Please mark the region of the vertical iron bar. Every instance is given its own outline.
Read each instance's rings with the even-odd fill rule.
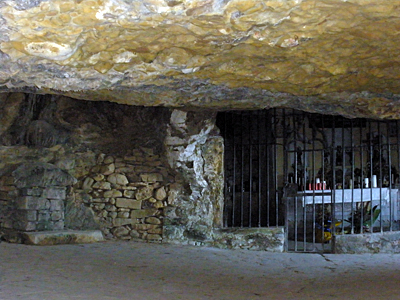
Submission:
[[[324,185],[325,181],[327,181],[327,178],[325,176],[325,155],[326,155],[325,151],[329,149],[327,149],[323,148],[322,153],[321,161],[322,169],[322,177],[320,180],[322,183],[322,188],[323,194],[322,192],[321,209],[321,224],[319,224],[321,227],[322,235],[320,238],[321,241],[323,241],[324,237],[323,227],[324,225],[325,203],[325,188],[326,188],[330,189]],[[323,132],[324,130],[324,124],[323,126]]]
[[[355,179],[354,172],[355,158],[354,151],[355,153],[354,138],[354,124],[352,119],[351,122],[351,129],[350,133],[351,143],[351,180],[352,184],[351,191],[351,205],[350,209],[351,223],[351,234],[354,234],[354,197]]]
[[[322,181],[322,187],[323,191],[321,205],[321,225],[320,223],[321,229],[321,235],[320,239],[322,242],[322,246],[324,241],[324,224],[325,206],[325,195],[324,197],[325,188],[324,184],[327,179],[325,176],[325,158],[326,152],[324,151],[329,151],[331,156],[332,154],[332,149],[330,149],[330,151],[324,147],[323,146],[322,157],[322,178],[319,180]],[[323,118],[322,121],[322,132],[325,132],[325,123]],[[322,247],[322,252],[323,250],[323,246]],[[328,147],[328,145],[325,146]]]
[[[303,139],[302,143],[303,145],[303,156],[302,154],[303,160],[303,168],[304,172],[303,181],[303,188],[304,192],[306,191],[307,179],[307,164],[306,160],[307,148],[307,143],[306,145],[307,139],[306,132],[305,121],[308,116],[308,115],[303,112],[302,115],[303,129],[302,127]],[[304,251],[307,251],[307,213],[305,201],[304,200],[303,211],[303,239]]]
[[[249,210],[248,214],[249,222],[249,227],[252,227],[252,178],[253,178],[252,174],[253,170],[253,166],[252,159],[253,159],[252,155],[253,149],[252,131],[253,117],[252,119],[253,113],[248,114],[248,124],[249,128],[248,132],[249,146]]]
[[[315,237],[316,229],[315,225],[316,221],[316,217],[315,194],[316,186],[315,188],[316,179],[315,181],[316,176],[315,163],[315,139],[317,138],[316,134],[317,134],[315,127],[312,127],[312,176],[310,176],[311,187],[313,190],[312,195],[313,199],[312,208],[312,248],[315,249],[315,244],[316,240]],[[312,116],[309,116],[308,123],[312,122],[313,121],[309,118]]]
[[[260,112],[257,116],[257,122],[258,142],[258,227],[261,227],[261,180],[261,145],[262,141],[260,135],[261,126],[260,125],[260,115],[264,115],[265,113],[264,109],[261,114]]]
[[[371,210],[369,213],[370,215],[369,217],[372,224],[372,217],[371,213],[372,213],[373,200],[373,196],[372,192],[373,190],[371,186],[371,182],[373,170],[373,156],[374,148],[373,143],[372,122],[370,122],[369,129],[369,154],[370,152],[369,159],[370,166],[369,175],[370,176],[369,183],[370,194],[371,208],[370,206]],[[371,227],[371,233],[373,230],[372,225]],[[380,149],[378,148],[379,153],[380,155]],[[380,124],[378,123],[377,123],[375,124]],[[378,138],[379,140],[379,135]]]
[[[241,194],[240,213],[240,227],[243,227],[244,225],[244,136],[243,138],[244,132],[244,122],[243,111],[240,116],[241,116]]]
[[[398,205],[399,198],[398,193],[400,185],[400,132],[399,125],[400,127],[400,122],[399,120],[395,120],[397,121],[394,121],[396,126],[396,136],[397,154],[397,168],[398,172],[397,176],[398,176],[395,183],[395,187],[397,191],[396,195],[397,195],[396,199],[393,201],[396,201]],[[399,210],[399,208],[397,208],[396,214],[398,214]],[[396,221],[398,221],[397,219]]]
[[[221,134],[224,138],[224,147],[225,151],[224,158],[224,170],[225,176],[229,173],[226,171],[227,165],[228,165],[226,161],[228,158],[227,152],[228,146],[228,142],[226,136],[227,136],[226,131],[227,125],[226,127],[227,119],[227,114],[225,111],[223,114],[223,126],[221,129]],[[228,185],[228,182],[225,177],[224,184],[224,197],[225,201],[230,198],[230,193]],[[228,219],[227,217],[229,213],[228,214],[227,208],[225,205],[224,208],[223,226],[226,227],[228,226]]]
[[[383,177],[382,159],[383,149],[381,131],[381,121],[377,121],[378,133],[378,139],[379,159],[379,172],[381,177]],[[380,184],[379,187],[379,209],[381,209],[379,227],[380,225],[380,231],[383,232],[382,213],[383,213],[382,204],[382,184]],[[374,214],[373,207],[374,206],[372,200],[373,200],[371,197],[371,234],[373,231],[373,218]],[[389,193],[390,191],[389,187],[387,187],[389,189]],[[372,175],[371,178],[372,180]],[[371,189],[372,191],[372,186]]]
[[[236,142],[237,126],[233,125],[236,124],[235,119],[235,114],[232,113],[231,117],[232,121],[233,133],[233,185],[232,189],[233,189],[232,209],[232,225],[230,226],[235,227],[236,225],[236,220],[235,216],[236,212],[236,175],[237,169],[236,171],[237,163],[237,153]]]
[[[343,117],[342,118],[342,142],[341,140],[342,146],[342,190],[341,217],[342,222],[341,225],[341,232],[343,235],[344,229],[344,223],[343,223],[345,207],[344,205],[345,203],[344,198],[345,200],[345,192],[346,184],[345,180],[347,168],[345,155],[346,155],[345,134],[345,121],[347,121],[348,120]],[[332,220],[332,227],[333,225],[332,231],[335,231],[335,235],[336,233],[336,220]]]
[[[298,187],[300,191],[300,185],[297,172],[297,164],[298,166],[297,157],[297,142],[295,128],[295,120],[294,109],[292,109],[292,120],[293,132],[292,131],[294,142],[294,163],[294,180]]]
[[[300,189],[300,185],[297,174],[297,169],[298,165],[297,158],[297,142],[295,128],[295,112],[293,108],[292,110],[292,123],[294,143],[294,153],[293,151],[294,157],[294,178],[295,182],[299,185],[299,191]],[[295,251],[299,250],[298,249],[298,239],[297,234],[298,234],[297,213],[297,196],[294,201],[294,229],[295,233],[294,237],[295,241]]]
[[[265,126],[266,138],[265,156],[266,160],[266,171],[267,169],[266,176],[266,209],[267,225],[269,228],[270,224],[270,189],[271,185],[270,174],[270,133],[271,118],[270,111],[268,110],[266,114]]]
[[[367,150],[368,145],[363,146],[363,128],[361,125],[360,130],[360,152],[361,168],[360,181],[360,185],[361,191],[360,189],[361,194],[360,205],[360,225],[359,223],[360,229],[359,227],[360,232],[358,233],[363,233],[363,224],[362,226],[363,221],[363,217],[362,212],[363,208],[364,184],[363,172],[364,166],[364,148],[366,148]],[[368,123],[369,125],[369,120]]]
[[[290,150],[287,148],[287,139],[286,134],[287,136],[286,118],[286,110],[284,109],[282,109],[282,113],[283,131],[283,146],[285,151],[286,151]],[[288,158],[286,154],[284,157],[284,179],[287,182],[289,182],[288,173]]]
[[[273,157],[274,177],[274,185],[275,205],[275,226],[279,226],[279,209],[278,205],[279,205],[278,190],[278,186],[277,165],[277,137],[276,133],[277,123],[277,117],[276,108],[274,108],[274,119],[272,131],[273,133],[272,138],[273,136],[273,140],[274,150]]]
[[[331,207],[331,224],[333,223],[336,217],[336,165],[336,156],[337,152],[336,143],[336,123],[335,116],[332,116],[332,146],[333,152],[332,150],[333,155],[332,160],[332,170],[333,168],[332,176],[333,186],[332,190]],[[334,232],[331,228],[331,242],[333,245],[335,239],[334,234]],[[332,250],[332,246],[331,244],[331,249],[329,250]]]
[[[400,125],[400,121],[398,120],[395,121],[396,125],[396,136],[397,152],[397,156],[398,168],[397,168],[399,175],[398,173],[397,183],[400,184],[400,131],[399,127]]]
[[[287,140],[286,135],[287,137],[286,116],[286,110],[282,109],[283,134],[283,145],[284,155],[283,159],[284,159],[283,163],[284,179],[284,184],[292,183],[289,181],[288,168],[288,150]],[[289,242],[289,212],[290,214],[289,207],[289,201],[290,201],[286,196],[285,199],[285,215],[284,213],[285,219],[285,250],[288,251],[289,249],[288,240]]]
[[[392,171],[391,147],[390,130],[390,125],[394,123],[386,120],[386,130],[387,142],[388,156],[389,176],[389,185],[388,189],[389,197],[389,231],[392,231],[392,222],[393,222],[392,218],[393,214],[392,209],[393,208],[392,203],[392,186],[393,182],[392,177],[393,176]],[[382,213],[381,214],[381,223],[382,221]],[[381,210],[382,211],[382,207]]]

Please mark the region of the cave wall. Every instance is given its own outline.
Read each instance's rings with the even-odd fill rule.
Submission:
[[[44,229],[42,227],[28,226],[13,226],[21,221],[15,219],[16,213],[10,214],[10,210],[16,209],[16,198],[25,196],[18,186],[14,174],[18,168],[35,164],[45,164],[59,170],[67,172],[77,183],[67,185],[64,195],[65,229],[89,229],[100,228],[105,236],[126,239],[137,238],[151,240],[161,240],[163,207],[165,206],[170,183],[174,182],[174,173],[168,165],[165,158],[163,142],[166,134],[167,123],[170,113],[168,109],[135,107],[105,102],[86,102],[58,96],[21,94],[2,94],[0,100],[1,123],[0,140],[0,226],[3,230],[10,229],[32,231]],[[29,186],[37,191],[38,187],[45,189],[50,186],[43,178],[39,178],[40,184]],[[38,211],[33,218],[33,212],[27,206],[31,221],[38,222]],[[57,226],[50,229],[62,229]],[[42,199],[37,194],[37,200]]]
[[[78,230],[101,229],[106,237],[128,240],[133,239],[187,243],[204,243],[212,241],[213,230],[222,226],[223,196],[223,141],[215,124],[216,112],[190,112],[153,107],[137,107],[105,102],[82,101],[60,96],[15,93],[0,95],[0,109],[2,116],[0,129],[0,230],[18,230],[27,231],[61,229],[52,227],[21,227],[11,225],[21,223],[14,212],[16,197],[32,196],[20,190],[16,183],[15,170],[36,164],[67,172],[75,181],[65,187],[63,202],[65,228]],[[39,211],[33,214],[30,208],[26,207],[25,214],[30,216],[30,221],[39,224],[38,215],[46,213]],[[39,178],[40,184],[28,186],[36,190],[49,188],[49,184]],[[13,217],[10,224],[10,212]],[[42,195],[35,195],[38,200]]]

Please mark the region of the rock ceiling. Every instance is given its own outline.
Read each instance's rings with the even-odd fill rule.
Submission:
[[[105,100],[134,105],[224,109],[248,109],[284,106],[317,112],[336,113],[348,116],[371,116],[383,118],[400,118],[400,1],[373,0],[144,0],[9,0],[0,2],[0,88],[1,92],[16,91],[61,94],[80,99]]]

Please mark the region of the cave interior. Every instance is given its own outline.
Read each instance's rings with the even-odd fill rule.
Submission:
[[[400,138],[399,121],[358,118],[351,119],[335,115],[323,115],[285,108],[259,110],[189,111],[159,107],[139,107],[106,102],[76,100],[64,96],[9,93],[2,96],[3,113],[7,113],[0,137],[1,144],[0,183],[1,194],[0,226],[3,239],[13,242],[23,242],[20,232],[76,230],[100,230],[105,238],[114,239],[185,243],[233,248],[238,247],[285,251],[333,251],[334,238],[357,234],[388,233],[399,230],[399,203]],[[266,237],[272,233],[274,237],[270,243],[265,243]],[[257,235],[258,239],[248,238]]]

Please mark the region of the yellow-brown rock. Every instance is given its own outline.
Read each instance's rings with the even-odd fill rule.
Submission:
[[[282,106],[318,112],[339,113],[349,116],[369,116],[400,119],[400,107],[396,104],[400,99],[400,57],[398,53],[400,22],[400,0],[319,0],[226,0],[149,0],[135,1],[113,0],[11,0],[0,2],[0,77],[1,91],[24,91],[28,92],[62,94],[81,99],[106,100],[134,105],[180,106],[219,109],[250,109]]]

